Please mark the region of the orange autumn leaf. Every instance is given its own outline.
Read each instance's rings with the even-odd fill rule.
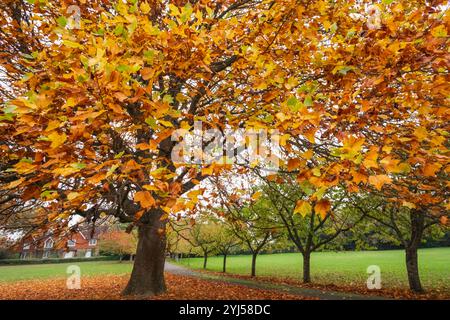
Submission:
[[[139,203],[141,206],[141,207],[146,209],[155,206],[156,203],[155,200],[150,193],[151,192],[145,191],[139,191],[138,193],[137,191],[134,197],[134,201]]]
[[[370,176],[368,180],[370,184],[374,186],[377,190],[381,191],[382,187],[386,184],[388,184],[392,182],[392,180],[389,176],[385,175],[377,175],[373,176]]]
[[[314,207],[315,212],[320,215],[320,216],[324,220],[327,215],[331,207],[331,204],[329,200],[323,199],[319,201],[318,201]]]
[[[289,159],[287,167],[288,169],[288,171],[293,171],[299,167],[301,163],[301,160],[297,158],[292,158],[294,159]]]

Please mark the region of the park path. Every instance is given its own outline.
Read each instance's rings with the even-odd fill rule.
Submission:
[[[180,266],[166,261],[165,266],[165,271],[172,274],[179,275],[201,278],[201,279],[206,280],[219,281],[231,284],[235,284],[258,289],[280,291],[282,292],[305,297],[317,298],[321,300],[385,300],[390,299],[385,297],[364,295],[333,291],[327,291],[311,288],[303,288],[295,286],[280,284],[276,284],[258,281],[215,275],[203,273]]]

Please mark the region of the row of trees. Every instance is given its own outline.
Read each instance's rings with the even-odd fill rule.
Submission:
[[[338,186],[319,195],[311,202],[307,202],[308,196],[312,191],[310,185],[297,183],[289,174],[281,175],[274,181],[257,173],[256,178],[251,181],[254,187],[249,190],[236,189],[230,190],[233,184],[228,180],[216,179],[215,189],[218,193],[217,197],[223,200],[219,206],[205,206],[194,223],[190,218],[173,221],[169,239],[169,252],[200,255],[204,257],[203,267],[206,268],[208,256],[212,254],[223,255],[223,272],[226,272],[226,258],[232,252],[248,252],[252,254],[251,276],[256,276],[256,260],[259,253],[271,249],[286,250],[293,247],[303,256],[303,282],[307,283],[311,281],[311,255],[314,251],[343,249],[350,247],[357,249],[366,249],[382,243],[401,246],[405,251],[407,276],[411,290],[418,292],[423,291],[419,275],[417,251],[421,244],[426,240],[441,239],[450,229],[434,216],[421,216],[423,222],[417,224],[417,214],[409,208],[398,206],[375,194],[347,193],[344,188]]]

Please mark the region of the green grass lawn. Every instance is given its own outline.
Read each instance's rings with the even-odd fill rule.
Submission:
[[[323,252],[313,253],[311,259],[311,273],[312,281],[325,284],[339,284],[364,285],[368,277],[366,270],[369,265],[377,265],[381,268],[382,287],[407,287],[407,279],[404,258],[404,250],[390,250],[388,251],[331,252]],[[450,248],[419,249],[419,257],[420,273],[423,284],[426,288],[432,288],[450,291]],[[257,275],[283,277],[300,279],[302,270],[302,259],[300,253],[288,253],[284,254],[268,254],[257,256]],[[238,274],[250,274],[251,256],[247,255],[240,255],[227,257],[227,272]],[[221,256],[208,258],[207,270],[221,271],[223,261]],[[180,259],[180,264],[196,269],[202,268],[203,258]]]
[[[26,265],[6,266],[0,266],[0,282],[25,280],[32,279],[59,278],[69,276],[66,272],[68,266],[73,265],[79,265],[81,272],[81,276],[100,275],[107,275],[112,274],[117,275],[130,273],[133,265],[129,262],[124,262],[120,263],[117,261],[97,261],[95,262],[75,262],[69,263],[47,264]]]
[[[338,252],[321,252],[312,254],[311,269],[312,280],[317,283],[330,284],[364,285],[368,275],[365,271],[369,265],[377,265],[381,268],[382,282],[383,287],[407,287],[407,282],[403,251],[399,250],[386,251]],[[132,264],[128,262],[108,261],[99,261],[95,262],[78,262],[55,264],[0,266],[0,282],[33,279],[58,278],[67,277],[67,267],[74,264],[80,266],[82,276],[116,274],[127,274],[131,272]],[[450,248],[420,249],[419,256],[421,278],[425,287],[450,291]],[[301,279],[302,263],[301,255],[297,253],[288,253],[286,254],[270,254],[260,255],[257,260],[257,275],[294,278]],[[250,274],[251,257],[248,255],[228,256],[228,273],[245,274]],[[191,258],[189,259],[182,259],[179,263],[194,269],[200,269],[203,262],[202,258]],[[221,271],[222,265],[222,256],[208,258],[208,270]]]

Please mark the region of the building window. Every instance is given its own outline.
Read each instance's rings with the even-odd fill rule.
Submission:
[[[74,247],[76,243],[76,241],[74,240],[68,240],[67,245],[69,247]]]
[[[91,246],[95,246],[97,244],[97,240],[95,239],[90,239],[89,242],[90,247]]]
[[[30,248],[30,244],[24,244],[23,249],[25,250],[29,250]]]
[[[52,239],[47,239],[44,244],[44,248],[46,249],[50,249],[53,248],[54,242]]]

